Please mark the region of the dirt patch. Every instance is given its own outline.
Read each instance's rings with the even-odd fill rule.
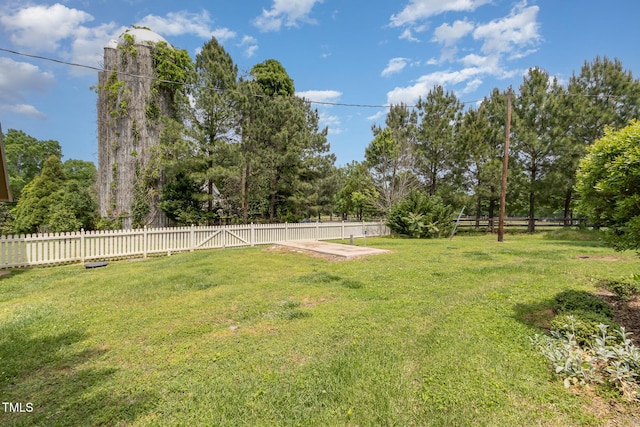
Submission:
[[[569,390],[573,393],[578,394],[587,398],[589,402],[585,409],[591,414],[602,420],[602,426],[607,427],[629,427],[638,426],[640,422],[640,409],[635,402],[622,402],[601,396],[593,386],[585,385],[586,386],[573,387]]]
[[[305,308],[313,308],[317,306],[319,304],[330,301],[333,301],[335,298],[322,297],[316,298],[307,297],[302,300],[302,306]]]
[[[543,329],[547,331],[551,329],[551,321],[555,315],[554,309],[550,308],[543,308],[545,309],[531,311],[524,314],[523,317],[524,321],[528,324],[534,325]]]
[[[576,258],[583,260],[589,260],[608,261],[618,261],[622,259],[622,258],[610,255],[578,255]]]
[[[614,313],[614,320],[622,326],[624,326],[626,330],[632,333],[630,338],[634,341],[635,345],[640,347],[640,295],[636,295],[636,296],[627,301],[621,301],[611,292],[604,289],[598,290],[597,295],[604,299],[611,307]]]
[[[587,408],[589,412],[597,416],[605,421],[604,426],[636,426],[640,425],[640,406],[635,402],[626,402],[616,399],[601,396],[593,386],[583,386],[570,389],[574,392],[587,397],[589,401]],[[599,289],[597,295],[604,299],[611,307],[614,313],[614,320],[622,326],[628,331],[632,333],[631,338],[636,346],[640,346],[640,296],[637,296],[627,301],[620,301],[614,294],[609,291],[604,289]]]
[[[290,247],[283,246],[279,245],[273,245],[263,250],[268,252],[279,253],[294,253],[303,254],[315,258],[323,259],[334,262],[351,260],[360,258],[362,257],[354,257],[348,258],[332,255],[322,253],[313,251]]]

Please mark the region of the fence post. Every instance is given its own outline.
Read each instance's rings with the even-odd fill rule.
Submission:
[[[319,221],[316,221],[316,240],[320,240],[319,231]]]
[[[195,248],[195,233],[194,224],[192,224],[190,228],[190,241],[189,245],[190,249],[190,252],[194,252]]]
[[[254,224],[252,221],[250,224],[250,246],[255,246],[255,229]]]
[[[283,240],[288,241],[289,239],[289,233],[288,222],[285,222],[285,239]]]
[[[147,239],[147,226],[145,225],[143,229],[143,258],[147,259],[147,251],[148,249],[147,244],[148,246]]]
[[[85,238],[84,234],[85,234],[84,228],[81,228],[80,233],[80,242],[81,262],[84,263],[85,261]]]

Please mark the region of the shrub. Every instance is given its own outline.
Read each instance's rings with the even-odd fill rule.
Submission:
[[[558,314],[570,314],[573,312],[588,312],[602,315],[610,319],[614,316],[610,306],[602,299],[588,292],[575,290],[566,290],[556,295],[554,308]]]
[[[622,301],[627,301],[639,293],[640,293],[640,275],[633,274],[632,276],[615,280],[605,280],[600,283],[602,287],[616,294],[617,298]]]
[[[564,331],[553,330],[550,336],[542,335],[536,335],[532,340],[546,358],[552,362],[555,373],[563,377],[565,388],[577,384],[583,385],[588,383],[607,384],[614,386],[623,396],[631,400],[640,400],[640,384],[637,377],[640,372],[640,350],[632,344],[629,335],[622,326],[619,330],[614,330],[614,335],[609,335],[608,325],[600,324],[598,328],[598,333],[593,335],[589,343],[581,346],[575,338],[575,330],[570,328]]]
[[[550,325],[552,330],[556,330],[562,334],[569,332],[573,333],[576,341],[579,345],[586,345],[592,340],[593,336],[599,333],[599,325],[605,324],[613,330],[619,330],[620,326],[605,315],[587,311],[578,310],[570,312],[572,314],[561,314],[556,316],[551,320]]]
[[[453,226],[452,216],[454,211],[451,206],[445,204],[439,196],[430,196],[422,192],[417,191],[411,193],[407,198],[396,204],[389,211],[387,224],[393,232],[397,234],[414,238],[424,238],[445,237],[449,235]]]

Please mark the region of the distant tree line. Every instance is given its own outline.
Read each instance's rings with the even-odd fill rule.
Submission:
[[[377,212],[386,213],[414,191],[440,197],[443,203],[459,210],[464,206],[476,217],[495,217],[498,213],[501,185],[502,162],[505,142],[508,90],[495,90],[476,105],[464,105],[455,94],[437,85],[414,106],[394,105],[388,111],[384,127],[374,126],[372,130],[374,138],[366,149],[364,162],[349,164],[345,170],[345,182],[337,194],[338,206],[351,213],[365,214]],[[512,100],[508,185],[506,215],[530,217],[529,230],[534,231],[534,217],[539,216],[573,217],[576,206],[576,171],[589,146],[602,137],[607,129],[615,130],[623,128],[640,115],[640,82],[616,60],[598,57],[592,62],[586,62],[578,74],[574,74],[564,85],[540,68],[529,68]]]
[[[508,90],[495,89],[479,103],[465,105],[456,94],[437,85],[413,107],[402,104],[390,106],[383,126],[372,126],[372,139],[364,154],[364,160],[337,167],[326,138],[328,129],[319,129],[318,115],[309,101],[295,96],[294,82],[280,63],[272,59],[255,65],[247,75],[239,76],[237,67],[215,37],[205,44],[189,70],[189,83],[176,93],[176,114],[163,119],[166,125],[150,167],[140,172],[142,192],[160,187],[159,206],[175,224],[211,224],[221,222],[292,221],[335,214],[355,217],[388,216],[392,209],[395,223],[411,219],[407,225],[414,235],[428,235],[439,228],[426,213],[398,214],[409,206],[436,206],[440,215],[465,206],[475,217],[497,217],[505,133]],[[617,61],[599,57],[587,63],[563,85],[541,68],[530,68],[513,94],[507,215],[572,217],[577,206],[576,171],[589,146],[604,136],[606,130],[622,129],[640,115],[640,83]],[[95,192],[96,168],[91,162],[68,160],[62,163],[60,145],[55,141],[38,141],[20,131],[10,130],[4,138],[11,188],[18,202],[1,206],[2,233],[88,229],[115,226],[113,221],[98,217]]]
[[[89,230],[98,227],[97,204],[95,189],[96,167],[92,162],[71,159],[61,162],[62,152],[60,144],[53,140],[38,140],[18,130],[9,129],[3,139],[11,192],[16,203],[0,203],[0,230],[1,234],[74,231],[83,228]]]

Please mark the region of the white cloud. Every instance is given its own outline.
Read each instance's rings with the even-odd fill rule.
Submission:
[[[379,111],[372,115],[367,117],[366,119],[370,121],[374,121],[374,122],[386,116],[388,109],[387,110],[383,110]]]
[[[26,104],[4,105],[0,104],[0,111],[7,113],[11,113],[30,117],[42,120],[46,119],[46,115],[40,111],[33,105]]]
[[[409,4],[400,12],[391,16],[390,20],[391,26],[397,27],[407,25],[411,25],[417,22],[442,13],[450,11],[472,11],[479,7],[492,1],[493,0],[410,0]]]
[[[380,76],[387,77],[400,72],[405,68],[408,62],[407,58],[397,57],[399,58],[392,58],[389,62],[386,68],[382,72]]]
[[[525,0],[515,6],[507,16],[495,19],[487,23],[475,25],[466,21],[457,21],[452,24],[443,24],[434,31],[433,41],[440,43],[442,47],[440,59],[433,58],[428,61],[428,65],[439,65],[447,62],[458,64],[461,68],[457,70],[436,71],[422,76],[412,84],[395,88],[387,93],[388,103],[395,104],[402,103],[413,104],[420,96],[424,97],[435,85],[454,87],[461,93],[465,94],[475,92],[480,86],[486,76],[500,79],[509,78],[522,71],[508,68],[505,64],[509,61],[521,58],[535,52],[535,48],[541,39],[537,18],[539,6],[528,6]],[[474,51],[461,58],[457,58],[458,52],[457,41],[471,33],[473,38],[479,44]],[[430,13],[437,11],[436,2],[414,0],[407,7],[420,4],[424,7],[431,6]],[[442,7],[462,6],[464,4],[478,6],[482,2],[450,2],[442,2]],[[469,46],[465,46],[465,50],[469,50]]]
[[[244,55],[249,58],[254,56],[258,48],[258,44],[257,39],[251,36],[245,35],[242,39],[238,46],[244,48]]]
[[[9,58],[0,57],[0,100],[19,101],[23,99],[21,94],[25,91],[37,91],[41,92],[45,91],[54,84],[54,76],[49,72],[43,71],[37,66],[24,62],[17,62]]]
[[[341,124],[340,117],[335,115],[330,115],[325,112],[319,112],[319,127],[321,128],[328,127],[328,133],[334,135],[341,134],[344,130],[340,128]]]
[[[411,105],[415,103],[419,97],[423,97],[427,95],[429,91],[438,85],[445,86],[452,86],[467,81],[485,73],[485,70],[475,67],[471,67],[455,71],[440,71],[421,76],[414,85],[403,87],[397,87],[387,93],[388,104],[396,105],[402,103]]]
[[[399,39],[402,39],[413,42],[419,42],[420,40],[418,38],[414,37],[411,29],[406,27],[399,37]]]
[[[475,78],[467,83],[465,87],[462,91],[463,94],[472,93],[476,91],[480,86],[483,82],[483,80],[479,78]]]
[[[457,41],[471,32],[474,28],[475,25],[465,20],[463,21],[459,20],[450,25],[445,23],[438,27],[434,32],[434,41],[442,44],[447,47],[453,46]]]
[[[44,92],[55,83],[53,75],[49,72],[42,71],[39,67],[25,62],[18,62],[8,58],[0,57],[0,111],[25,115],[37,118],[45,118],[44,114],[38,111],[36,107],[25,103],[25,92],[32,91]]]
[[[235,37],[236,33],[226,28],[212,29],[212,21],[207,11],[204,10],[199,13],[192,13],[184,11],[176,12],[170,12],[164,17],[153,15],[147,15],[140,21],[136,25],[147,27],[156,32],[165,36],[176,36],[186,34],[192,34],[204,39],[210,39],[212,36],[222,43],[227,40]]]
[[[109,40],[115,38],[126,30],[126,27],[118,26],[114,23],[109,23],[93,27],[88,27],[82,26],[77,28],[73,36],[70,52],[61,52],[61,55],[69,59],[73,63],[86,65],[94,67],[101,67],[103,62],[103,48]],[[74,67],[69,70],[73,75],[95,75],[95,70]]]
[[[330,103],[337,102],[342,95],[342,92],[334,90],[310,90],[306,91],[297,91],[295,96],[319,103]]]
[[[11,31],[11,41],[17,46],[25,47],[35,51],[44,52],[52,52],[58,49],[60,42],[65,39],[73,37],[79,27],[83,24],[94,19],[90,14],[76,9],[72,9],[60,4],[55,4],[51,6],[31,6],[21,9],[14,13],[0,17],[0,23],[5,31]]]
[[[263,9],[262,14],[254,19],[253,24],[259,29],[264,32],[273,31],[279,31],[283,24],[288,27],[294,27],[298,26],[300,22],[315,23],[315,20],[309,17],[310,12],[316,3],[320,3],[324,0],[273,0],[273,4],[270,10]]]
[[[110,39],[115,39],[126,30],[126,27],[111,22],[92,27],[85,25],[94,20],[93,16],[81,10],[69,8],[60,4],[49,6],[28,6],[0,17],[0,23],[5,31],[11,32],[10,39],[15,45],[36,51],[56,53],[65,59],[75,63],[96,67],[101,65],[103,58],[103,48]],[[158,33],[168,37],[189,34],[205,39],[214,37],[222,43],[236,37],[236,33],[228,28],[214,28],[209,13],[204,10],[198,14],[184,11],[170,12],[165,16],[147,15],[135,24],[147,27]],[[70,69],[70,73],[77,75],[94,74],[93,70],[75,67]],[[256,52],[257,44],[248,45],[245,52],[249,57]]]
[[[474,30],[473,35],[476,40],[483,40],[481,51],[488,54],[497,52],[502,53],[510,53],[519,48],[535,45],[541,40],[537,18],[539,7],[535,6],[525,7],[527,3],[521,3],[515,7],[507,17],[494,20],[485,25],[480,25]]]

